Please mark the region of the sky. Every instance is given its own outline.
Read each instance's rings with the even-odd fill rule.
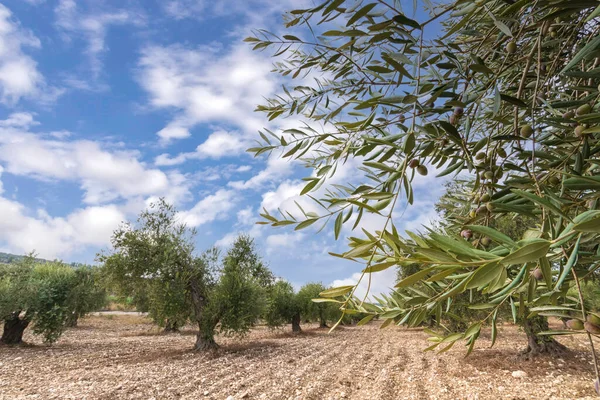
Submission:
[[[271,72],[273,62],[268,52],[255,52],[242,40],[258,27],[280,32],[283,12],[303,5],[311,0],[32,0],[0,0],[0,251],[22,254],[34,251],[43,258],[92,263],[98,250],[109,249],[111,233],[123,221],[131,220],[152,201],[162,196],[179,208],[181,220],[197,230],[198,251],[216,245],[224,249],[242,232],[253,236],[265,260],[275,274],[297,286],[318,280],[326,285],[353,284],[360,275],[361,265],[329,256],[327,252],[343,252],[346,247],[345,236],[336,241],[330,228],[318,234],[311,228],[300,231],[255,224],[262,208],[272,211],[293,207],[309,171],[274,154],[270,157],[254,158],[244,150],[251,147],[259,129],[300,126],[301,120],[293,119],[271,122],[253,109],[265,99],[281,91],[282,78]],[[394,222],[399,229],[417,229],[437,218],[433,205],[443,189],[428,178],[416,181],[415,206],[396,212]],[[374,275],[373,292],[385,292],[393,285],[395,273],[392,269]],[[363,220],[361,227],[376,229],[382,220],[372,216]],[[356,166],[350,163],[335,176],[343,182]]]

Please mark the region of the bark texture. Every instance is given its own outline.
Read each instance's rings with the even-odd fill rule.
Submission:
[[[534,357],[541,354],[562,354],[568,349],[557,341],[553,337],[546,335],[539,335],[540,332],[549,330],[547,318],[539,315],[531,318],[524,319],[523,323],[523,327],[526,334],[527,335],[528,345],[523,354],[528,358]]]
[[[25,328],[26,329],[30,322],[29,320],[19,318],[19,315],[17,314],[8,319],[4,320],[4,327],[2,337],[0,338],[0,342],[10,345],[18,344],[22,343],[22,339]]]

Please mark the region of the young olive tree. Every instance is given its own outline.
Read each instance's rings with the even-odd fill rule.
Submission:
[[[308,123],[279,133],[265,131],[251,152],[297,160],[312,170],[301,193],[314,199],[322,211],[298,218],[286,213],[272,215],[265,211],[263,224],[304,226],[332,223],[336,239],[345,224],[356,227],[365,214],[375,214],[383,221],[380,227],[361,238],[350,238],[348,251],[337,256],[363,263],[363,276],[398,265],[419,264],[420,270],[399,282],[399,287],[428,286],[428,292],[403,303],[376,304],[383,319],[415,327],[430,316],[450,311],[453,298],[471,289],[489,295],[487,304],[472,305],[486,311],[486,317],[463,330],[432,338],[443,350],[462,340],[471,352],[484,323],[490,323],[495,342],[498,309],[509,304],[514,318],[569,315],[571,329],[553,334],[583,334],[590,337],[600,333],[600,319],[586,310],[579,282],[598,270],[600,229],[599,111],[600,45],[597,1],[506,0],[455,0],[429,6],[429,17],[415,19],[406,15],[399,0],[360,1],[324,0],[309,8],[288,12],[285,26],[294,31],[282,36],[260,30],[248,40],[257,50],[272,49],[278,53],[274,71],[291,79],[311,76],[295,86],[292,80],[283,93],[257,108],[273,119],[291,115]],[[441,231],[399,234],[394,216],[399,207],[418,201],[412,186],[416,180],[455,179],[458,174],[472,180],[455,212],[455,218]],[[501,225],[493,225],[499,217],[514,221],[530,218],[534,225],[520,237],[511,238]],[[528,354],[560,350],[540,338],[549,333],[530,326]],[[337,170],[357,166],[347,184],[328,185]],[[324,298],[347,294],[351,300],[356,286],[345,286],[320,293]],[[566,295],[571,285],[577,289],[577,298]],[[358,311],[371,312],[358,300]],[[345,311],[350,309],[350,299],[340,306]],[[425,178],[433,168],[438,176]]]
[[[253,240],[247,236],[239,236],[223,258],[221,267],[218,252],[214,249],[207,251],[200,256],[195,256],[193,240],[195,232],[177,221],[177,210],[162,199],[141,213],[136,224],[127,223],[114,232],[112,240],[113,252],[98,254],[99,261],[103,262],[108,279],[124,296],[146,291],[148,313],[157,324],[171,330],[181,327],[189,320],[195,321],[199,329],[195,346],[196,350],[209,350],[217,347],[214,337],[217,331],[227,334],[245,334],[264,312],[266,286],[271,285],[271,273],[258,256]]]
[[[0,341],[5,344],[18,344],[22,342],[23,334],[28,326],[33,325],[33,332],[43,336],[44,341],[51,343],[57,341],[68,325],[69,319],[76,309],[73,303],[73,298],[78,285],[77,276],[73,268],[65,264],[58,262],[37,263],[30,257],[26,257],[18,264],[6,264],[0,265],[0,318],[4,323],[3,331]]]

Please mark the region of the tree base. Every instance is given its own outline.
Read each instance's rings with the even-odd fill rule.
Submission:
[[[561,344],[552,338],[546,338],[540,339],[537,337],[535,338],[528,338],[528,346],[520,354],[521,357],[525,359],[531,359],[540,356],[545,355],[554,356],[552,357],[559,356],[564,354],[569,351],[565,346]]]
[[[522,325],[527,336],[528,346],[520,355],[526,359],[530,359],[540,355],[548,355],[555,356],[563,354],[568,351],[566,347],[558,342],[552,337],[538,334],[541,332],[549,330],[548,322],[546,318],[538,315],[524,320]]]
[[[529,344],[520,354],[521,357],[528,360],[539,356],[548,355],[553,357],[558,356],[565,354],[568,350],[565,346],[555,341],[549,342],[543,342],[532,348]]]
[[[16,317],[4,321],[4,327],[2,337],[0,338],[0,342],[4,344],[10,345],[14,345],[21,344],[22,342],[23,333],[29,324],[29,320],[23,319]]]
[[[214,338],[207,338],[203,336],[198,335],[197,338],[194,348],[195,351],[200,351],[204,352],[209,351],[213,351],[218,349],[218,346],[215,341]]]

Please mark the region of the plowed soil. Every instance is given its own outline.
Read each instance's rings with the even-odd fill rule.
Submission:
[[[84,318],[78,327],[68,330],[58,343],[48,347],[28,333],[25,338],[29,345],[16,347],[0,346],[0,399],[301,399],[594,399],[592,355],[584,348],[583,335],[560,339],[571,351],[560,358],[538,358],[532,362],[517,357],[526,339],[516,326],[501,326],[498,343],[490,350],[489,336],[483,334],[472,354],[465,359],[465,347],[458,345],[444,354],[421,351],[427,346],[427,335],[420,330],[394,327],[380,330],[378,322],[362,327],[343,327],[330,334],[313,326],[305,326],[301,335],[259,327],[243,339],[219,337],[220,349],[211,354],[193,352],[194,332],[190,330],[177,334],[162,334],[143,317],[127,315],[105,315]]]

